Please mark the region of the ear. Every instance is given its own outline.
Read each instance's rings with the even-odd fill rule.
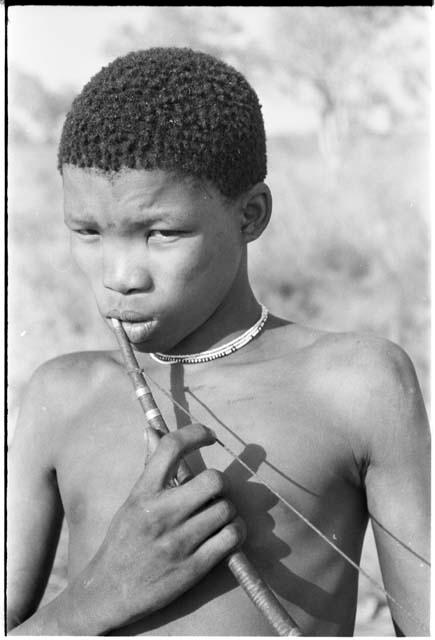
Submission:
[[[240,204],[240,216],[241,232],[244,242],[248,243],[257,239],[268,225],[272,210],[272,197],[269,187],[264,183],[258,183],[242,196]]]

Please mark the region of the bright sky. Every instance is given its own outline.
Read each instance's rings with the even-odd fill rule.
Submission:
[[[49,88],[58,89],[64,85],[73,85],[80,87],[104,64],[109,61],[101,53],[102,45],[119,23],[142,20],[148,11],[148,7],[112,7],[48,6],[15,6],[9,8],[8,41],[8,56],[10,63],[39,76]]]
[[[88,7],[80,6],[13,6],[8,9],[8,60],[11,68],[18,68],[38,76],[48,88],[58,90],[66,86],[73,86],[79,90],[100,68],[111,60],[111,56],[105,57],[101,51],[103,44],[114,31],[119,24],[143,22],[150,7],[119,6],[115,7],[101,6]],[[267,132],[272,133],[287,131],[291,128],[299,131],[312,128],[314,123],[306,109],[298,109],[274,95],[270,94],[264,96],[260,95]],[[234,14],[243,12],[244,21],[248,23],[250,31],[261,28],[261,7],[233,7]]]

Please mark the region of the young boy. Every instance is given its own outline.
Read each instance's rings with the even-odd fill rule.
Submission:
[[[144,471],[143,418],[114,339],[114,351],[69,354],[42,365],[30,383],[10,453],[9,506],[9,624],[15,634],[122,635],[271,635],[271,629],[220,560],[245,539],[243,548],[305,635],[344,636],[353,634],[359,573],[330,545],[217,444],[211,431],[190,421],[163,389],[232,449],[354,562],[358,563],[369,514],[372,519],[383,576],[398,634],[428,635],[429,603],[429,432],[421,395],[411,361],[399,347],[385,340],[350,334],[332,334],[310,329],[270,315],[255,299],[247,276],[247,245],[261,235],[271,215],[271,195],[265,183],[266,163],[264,127],[257,95],[238,72],[212,57],[182,48],[139,51],[115,60],[90,80],[73,104],[65,123],[59,150],[59,167],[63,176],[65,216],[76,261],[89,279],[101,314],[110,329],[112,317],[122,322],[172,435],[162,438]],[[36,611],[49,574],[63,513],[69,528],[68,586],[53,602]],[[166,488],[182,455],[198,475],[180,487]]]

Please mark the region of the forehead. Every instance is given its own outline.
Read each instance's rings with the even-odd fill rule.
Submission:
[[[114,213],[118,210],[138,210],[142,211],[153,210],[191,210],[196,207],[223,206],[223,200],[216,188],[191,177],[184,178],[162,170],[137,170],[127,169],[114,173],[109,173],[94,169],[84,169],[66,164],[63,168],[64,202],[66,215],[79,209],[83,212],[97,212],[103,209]]]

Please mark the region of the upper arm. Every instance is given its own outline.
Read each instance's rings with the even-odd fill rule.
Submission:
[[[29,383],[21,408],[13,439],[8,452],[7,515],[7,596],[10,624],[18,623],[29,616],[36,609],[43,594],[51,569],[63,515],[63,510],[57,487],[55,468],[56,439],[55,434],[57,423],[61,418],[51,397],[52,382],[49,368],[46,364],[36,372]]]
[[[386,342],[375,356],[363,393],[367,396],[361,406],[360,418],[366,423],[360,425],[367,436],[367,463],[365,481],[368,508],[372,521],[383,579],[387,591],[428,629],[429,611],[430,569],[428,565],[430,548],[430,433],[423,401],[413,366],[407,355],[398,346]],[[389,602],[395,624],[405,635],[424,635],[423,631],[401,608]]]

